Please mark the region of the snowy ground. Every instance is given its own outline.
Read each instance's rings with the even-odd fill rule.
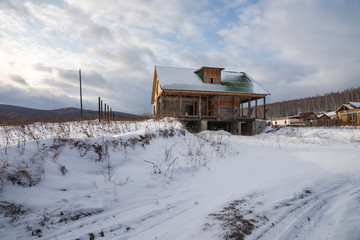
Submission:
[[[54,124],[37,124],[20,127],[0,127],[0,233],[0,239],[101,239],[284,239],[360,239],[360,127],[328,128],[287,128],[276,131],[270,129],[265,133],[255,136],[233,136],[223,132],[204,132],[194,135],[184,130],[179,123],[171,119],[165,119],[159,122],[151,121],[133,123],[115,122],[111,124],[101,124],[93,122]]]

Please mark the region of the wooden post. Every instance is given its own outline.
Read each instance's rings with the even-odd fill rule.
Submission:
[[[180,95],[180,109],[179,116],[180,116],[184,115],[182,113],[182,101],[183,95]]]
[[[257,98],[255,101],[255,120],[257,117]]]
[[[217,117],[219,117],[219,111],[220,109],[219,108],[220,100],[218,95],[217,97]]]
[[[241,103],[241,117],[245,116],[244,115],[243,109],[244,111],[243,103]]]
[[[209,98],[207,95],[206,100],[206,116],[209,116]]]
[[[201,121],[201,113],[202,109],[201,102],[201,94],[199,97],[198,108],[198,112],[199,118]]]
[[[165,115],[165,97],[166,99],[165,94],[164,92],[162,95],[162,106],[163,110],[162,113],[162,117],[166,116]]]
[[[100,119],[103,119],[103,102],[101,99],[100,108]]]
[[[82,97],[82,88],[81,73],[81,69],[79,69],[79,74],[80,90],[80,109],[81,121],[83,118],[83,112]]]
[[[98,112],[99,122],[101,122],[101,109],[100,102],[100,100],[101,102],[100,97],[98,97]]]
[[[235,102],[235,96],[232,97],[232,101],[233,115],[233,119],[235,120],[236,119],[236,115]]]
[[[266,119],[266,99],[265,98],[267,97],[264,97],[263,100],[263,104],[264,110],[263,108],[264,115],[263,116],[265,121]]]
[[[248,102],[248,118],[252,117],[250,116],[251,112],[251,97],[249,97]]]
[[[107,105],[108,104],[104,103],[104,119],[106,122],[107,118]]]

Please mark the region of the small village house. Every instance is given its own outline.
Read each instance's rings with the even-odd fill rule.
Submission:
[[[318,119],[317,115],[313,112],[303,112],[305,113],[300,113],[297,117],[299,121],[300,124],[311,125],[314,121],[318,120]]]
[[[336,111],[337,117],[340,119],[341,125],[360,125],[360,102],[349,102],[345,104],[342,104]]]
[[[282,126],[297,125],[299,123],[299,119],[295,116],[291,117],[289,117],[275,118],[271,120],[272,127],[273,126]]]
[[[328,111],[330,112],[326,112],[319,115],[318,118],[320,120],[336,119],[337,119],[337,115],[335,111]]]
[[[198,131],[207,130],[223,129],[234,134],[254,134],[263,129],[266,125],[265,119],[266,109],[266,97],[269,93],[244,72],[239,72],[225,71],[224,68],[212,67],[202,67],[198,69],[155,66],[154,72],[151,102],[153,106],[153,114],[155,118],[168,117],[175,117]],[[258,101],[262,102],[263,113],[262,117],[258,115]],[[260,117],[264,121],[259,121]]]

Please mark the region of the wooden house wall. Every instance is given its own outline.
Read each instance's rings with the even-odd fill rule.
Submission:
[[[338,112],[338,116],[341,121],[341,124],[344,125],[360,125],[360,110],[347,110],[349,111],[344,111]],[[351,114],[355,114],[356,118],[354,122],[354,120],[350,120],[350,116]]]
[[[165,97],[160,97],[158,101],[159,102],[158,107],[163,115],[170,116],[195,116],[199,115],[199,109],[201,112],[201,116],[218,116],[228,118],[232,118],[238,116],[240,113],[240,98],[235,97],[231,96],[202,96],[200,100],[199,96],[167,96]],[[201,107],[199,108],[200,101],[201,103]]]

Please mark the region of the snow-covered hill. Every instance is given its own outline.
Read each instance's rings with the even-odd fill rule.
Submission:
[[[207,131],[197,134],[188,133],[175,119],[167,118],[160,121],[98,123],[94,121],[56,124],[36,124],[19,127],[0,127],[0,172],[1,176],[0,209],[0,239],[99,239],[245,239],[335,239],[360,239],[360,128],[288,128],[249,137],[230,135],[224,131],[214,132]]]

